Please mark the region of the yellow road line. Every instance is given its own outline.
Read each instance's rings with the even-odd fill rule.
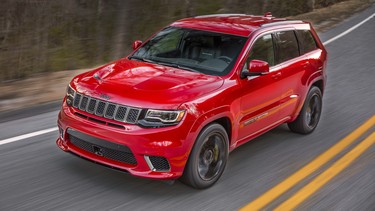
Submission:
[[[254,210],[259,210],[287,191],[296,184],[311,174],[322,166],[334,157],[357,139],[370,128],[375,124],[375,114],[372,117],[359,127],[343,139],[313,160],[305,166],[278,184],[253,201],[246,205],[240,209],[241,211]]]
[[[342,171],[347,167],[364,152],[374,144],[375,144],[375,132],[374,132],[344,156],[337,161],[329,168],[322,173],[296,193],[276,208],[275,211],[293,210],[295,208],[313,194],[334,177]]]

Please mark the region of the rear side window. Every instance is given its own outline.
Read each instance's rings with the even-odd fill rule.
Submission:
[[[313,36],[309,30],[298,30],[297,33],[298,35],[301,52],[301,54],[304,54],[314,50],[317,49],[317,45],[315,40]]]
[[[277,63],[281,63],[299,56],[299,49],[296,37],[294,31],[283,31],[279,32],[276,32],[278,50],[277,51]]]

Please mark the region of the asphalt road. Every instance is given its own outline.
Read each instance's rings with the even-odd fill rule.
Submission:
[[[329,53],[328,74],[328,85],[325,93],[323,114],[317,130],[310,135],[306,136],[290,133],[285,124],[242,146],[231,153],[228,166],[222,177],[216,185],[206,190],[195,190],[177,182],[171,186],[162,182],[138,178],[104,168],[62,152],[55,144],[57,131],[21,140],[16,142],[0,145],[0,210],[236,210],[244,206],[298,170],[339,141],[375,114],[375,18],[372,19],[348,34],[332,42],[326,46]],[[375,210],[375,146],[373,145],[347,168],[296,208],[298,210]],[[56,126],[57,109],[55,103],[40,108],[0,114],[0,140]],[[329,31],[320,35],[323,41],[330,39],[363,20],[375,12],[375,5],[367,10],[356,15]],[[321,173],[324,169],[316,172],[276,200],[266,206],[267,211],[273,209],[307,183],[316,175]],[[373,126],[364,136],[375,130]]]

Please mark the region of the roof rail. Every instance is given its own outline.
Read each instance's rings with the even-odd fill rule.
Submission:
[[[261,27],[265,27],[277,25],[284,24],[291,24],[300,23],[304,23],[303,21],[299,20],[283,20],[285,21],[280,21],[269,23],[262,24]]]
[[[215,14],[203,15],[193,17],[195,18],[202,18],[217,17],[222,17],[237,16],[246,16],[246,14],[236,14],[225,13],[221,14]]]

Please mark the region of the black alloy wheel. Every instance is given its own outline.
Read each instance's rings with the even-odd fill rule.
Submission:
[[[321,99],[317,93],[314,93],[309,102],[305,113],[306,117],[305,118],[307,126],[311,128],[315,128],[317,126],[319,119],[321,111]]]
[[[321,114],[322,110],[322,95],[321,91],[318,87],[314,86],[309,90],[309,91],[304,103],[304,104],[297,119],[290,123],[288,123],[288,127],[289,127],[291,131],[298,133],[304,134],[308,134],[314,131],[317,126],[320,119]]]
[[[225,168],[227,162],[228,156],[228,145],[229,139],[226,130],[220,125],[216,123],[213,123],[204,128],[201,132],[196,141],[190,154],[189,159],[185,167],[184,173],[180,180],[184,183],[188,185],[198,189],[202,189],[207,188],[215,184],[222,174]]]
[[[201,149],[199,154],[198,173],[202,180],[209,181],[216,177],[225,162],[224,163],[225,155],[225,138],[219,133],[214,133],[204,139],[204,144]]]

